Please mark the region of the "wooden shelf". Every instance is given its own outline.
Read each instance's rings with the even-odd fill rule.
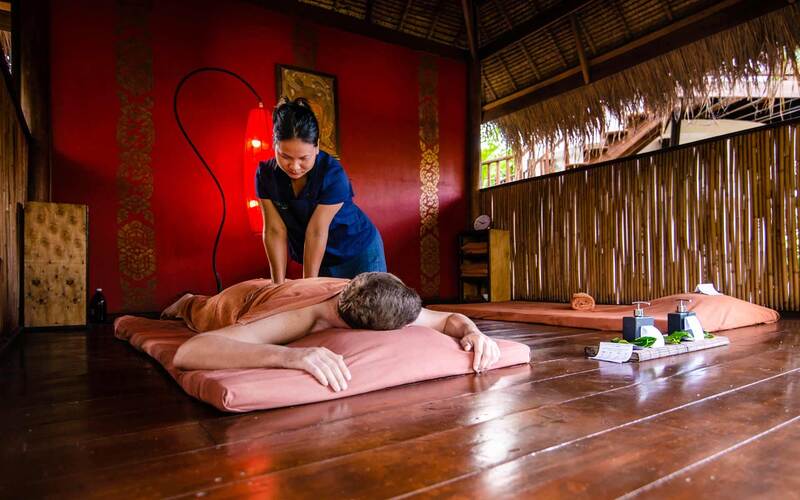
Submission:
[[[508,230],[491,229],[482,231],[464,231],[459,236],[459,297],[462,302],[486,302],[505,301],[510,300],[510,234]],[[480,270],[472,272],[462,272],[463,266],[477,266]],[[480,247],[475,251],[463,248],[469,245]],[[480,272],[485,265],[486,270],[485,274]]]

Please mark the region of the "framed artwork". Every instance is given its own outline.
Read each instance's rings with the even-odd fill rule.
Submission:
[[[318,120],[320,131],[320,148],[336,158],[340,159],[338,125],[337,90],[335,76],[286,65],[276,65],[277,101],[282,95],[292,99],[303,97],[308,100]]]

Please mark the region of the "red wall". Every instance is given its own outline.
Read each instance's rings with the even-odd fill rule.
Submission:
[[[150,17],[154,86],[152,93],[155,142],[150,158],[155,188],[150,202],[155,215],[157,282],[154,306],[163,307],[180,292],[213,293],[214,282],[210,267],[211,249],[219,220],[220,204],[216,188],[181,136],[171,113],[174,88],[185,73],[200,66],[221,66],[243,75],[272,106],[275,100],[275,64],[296,64],[292,45],[295,19],[247,3],[198,1],[155,2]],[[315,70],[337,76],[341,160],[352,180],[358,204],[376,224],[384,237],[389,270],[417,289],[420,285],[419,214],[420,179],[418,71],[421,53],[330,28],[315,26],[317,42]],[[115,179],[120,158],[115,134],[120,112],[116,81],[115,27],[117,22],[116,2],[52,2],[52,49],[53,201],[88,204],[90,216],[90,288],[104,287],[112,313],[122,308],[116,234],[119,197]],[[181,93],[180,106],[184,126],[217,175],[227,195],[228,217],[218,253],[218,267],[224,287],[248,278],[269,275],[261,240],[250,232],[244,208],[243,141],[247,112],[255,103],[245,87],[227,75],[203,74],[191,80]],[[465,67],[461,62],[437,58],[439,77],[441,298],[456,296],[456,234],[466,221],[465,164]]]

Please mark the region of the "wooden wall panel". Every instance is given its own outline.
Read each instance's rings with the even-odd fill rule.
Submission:
[[[40,202],[30,202],[25,205],[24,238],[24,321],[26,327],[86,325],[87,269],[87,209],[86,205],[63,204]]]
[[[6,84],[0,83],[0,303],[0,337],[19,327],[20,282],[19,275],[21,257],[19,249],[19,240],[17,218],[17,205],[25,202],[27,190],[28,143],[25,129],[19,120],[20,114],[14,104],[8,85],[9,80],[8,75],[4,75]]]
[[[585,290],[602,303],[629,303],[692,290],[698,282],[712,282],[724,293],[780,310],[800,311],[800,209],[798,202],[800,147],[800,128],[794,123],[734,136],[555,176],[533,179],[480,191],[481,211],[492,215],[495,227],[512,231],[512,282],[514,299],[568,302],[572,293]]]

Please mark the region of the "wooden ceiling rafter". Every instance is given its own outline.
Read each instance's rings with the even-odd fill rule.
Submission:
[[[550,40],[556,49],[558,55],[562,63],[565,68],[569,67],[568,61],[561,47],[559,46],[557,38],[554,35],[549,26],[545,30]]]
[[[669,0],[665,0],[658,2],[665,14],[669,21],[674,21],[674,14],[669,4]]]
[[[375,0],[367,0],[365,6],[365,21],[371,24],[372,24],[373,11],[375,2]]]
[[[592,53],[597,53],[597,48],[592,37],[588,27],[581,16],[577,14],[574,14],[579,29],[585,39],[586,44],[588,45],[589,49]]]
[[[524,55],[526,58],[537,80],[541,80],[541,74],[530,53],[527,46],[523,40],[519,44],[522,50]]]
[[[477,26],[478,22],[477,18],[473,19],[472,15],[476,15],[471,0],[461,0],[465,23],[464,24],[467,37],[469,52],[473,59],[478,59],[478,34],[472,26]]]
[[[544,27],[545,32],[552,43],[556,49],[558,55],[564,67],[569,67],[569,64],[562,50],[558,44],[557,39],[553,34],[551,28],[551,24]],[[545,11],[542,11],[541,7],[537,0],[530,0],[530,2],[534,7],[537,13],[537,14],[534,18],[538,17],[542,17],[546,16]],[[520,38],[519,42],[521,43],[524,40]],[[552,21],[555,22],[556,20]]]
[[[498,58],[505,72],[508,76],[514,91],[518,90],[519,86],[515,80],[513,75],[511,72],[509,67],[502,54],[498,54]]]
[[[632,31],[629,24],[626,19],[623,11],[619,4],[619,0],[610,0],[610,4],[611,4],[623,26],[624,31],[626,36],[626,39],[629,40],[632,38]]]
[[[493,4],[501,14],[509,30],[513,29],[514,25],[506,9],[500,0],[492,0]],[[518,45],[519,45],[530,67],[537,79],[540,78],[538,70],[526,46],[522,40]],[[508,68],[504,59],[502,53],[498,53],[498,57],[499,57],[511,79],[512,85],[517,90],[519,87]]]
[[[591,69],[594,82],[676,49],[690,44],[708,36],[725,30],[788,5],[789,0],[762,0],[756,3],[743,0],[726,0],[710,5],[706,5],[687,16],[611,50],[588,59],[588,63]],[[490,121],[513,112],[584,85],[580,65],[570,68],[521,90],[483,105],[484,121]]]
[[[414,0],[407,0],[402,12],[397,28],[398,31],[402,31],[412,4]]]
[[[569,19],[573,35],[575,40],[576,48],[583,78],[585,84],[589,84],[591,80],[590,77],[590,72],[589,65],[581,39],[581,35],[575,15],[571,15]]]
[[[541,79],[541,74],[524,40],[520,40],[517,46],[521,49],[536,79]],[[514,26],[506,9],[498,0],[493,0],[506,21],[506,25],[510,31]]]
[[[437,0],[435,7],[434,16],[428,30],[426,38],[430,39],[440,18],[441,14],[444,9],[442,4],[443,0]]]
[[[497,99],[497,94],[493,87],[486,77],[485,74],[482,74],[482,80],[484,84],[485,84],[488,91],[492,94],[493,98],[493,99]]]
[[[382,26],[377,23],[364,19],[336,12],[330,9],[294,0],[249,0],[250,2],[284,14],[288,14],[317,23],[321,25],[328,26],[412,49],[426,52],[453,59],[464,60],[467,55],[466,51],[456,46],[438,42]],[[374,8],[372,12],[374,18]]]
[[[552,7],[544,10],[536,8],[539,13],[523,23],[518,24],[511,30],[498,37],[480,48],[479,53],[482,60],[498,52],[503,49],[520,41],[535,32],[548,27],[578,10],[588,4],[592,0],[565,0]],[[552,38],[552,31],[550,35]]]

